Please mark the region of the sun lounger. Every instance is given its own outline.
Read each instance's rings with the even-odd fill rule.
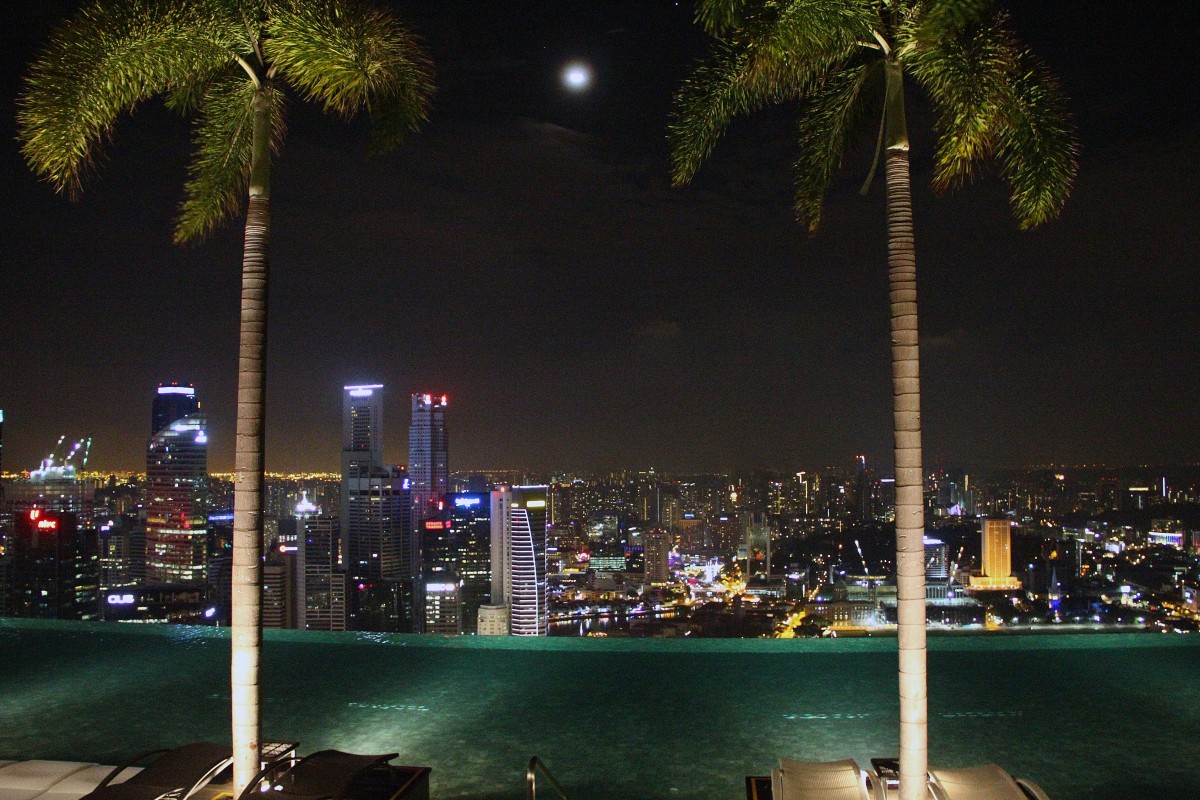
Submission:
[[[184,800],[206,785],[232,763],[232,752],[229,746],[201,742],[170,749],[150,751],[139,755],[111,771],[84,800],[156,800],[163,797],[172,800]],[[139,772],[119,784],[114,781],[124,770],[145,759],[157,754],[162,754]]]
[[[89,767],[95,766],[94,762],[75,762],[44,760],[30,760],[6,764],[0,768],[0,800],[31,800],[49,790],[55,785],[71,775]]]
[[[780,767],[772,772],[772,800],[871,800],[874,792],[877,798],[882,787],[878,780],[872,780],[870,774],[859,767],[855,761],[849,759],[829,762],[806,762],[780,758]]]
[[[1016,779],[996,764],[987,764],[982,766],[957,769],[933,769],[929,771],[931,792],[935,800],[1049,800],[1048,796],[1036,784],[1024,779]]]
[[[266,766],[249,784],[242,794],[240,800],[248,800],[259,792],[258,786],[261,780],[270,777],[273,791],[265,793],[269,800],[342,800],[356,781],[374,770],[387,768],[387,762],[399,755],[395,753],[380,755],[357,755],[334,750],[323,750],[300,759],[294,766],[287,767],[288,758]]]
[[[89,766],[70,775],[55,784],[49,789],[36,797],[35,800],[79,800],[94,791],[101,781],[112,772],[113,767],[102,765]],[[129,767],[115,777],[110,783],[118,784],[141,771],[140,767]]]

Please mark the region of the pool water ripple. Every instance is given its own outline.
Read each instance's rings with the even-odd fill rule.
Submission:
[[[732,800],[742,796],[742,776],[766,773],[780,755],[811,760],[895,754],[897,743],[896,640],[778,641],[707,640],[681,641],[408,637],[386,634],[321,634],[269,631],[265,634],[263,692],[264,736],[300,739],[303,753],[327,747],[363,752],[399,751],[403,762],[433,766],[432,795],[442,799],[521,798],[525,763],[533,753],[543,758],[573,797]],[[994,761],[1043,785],[1055,800],[1194,797],[1191,750],[1200,733],[1200,637],[1108,634],[930,638],[930,749],[935,765],[954,766]],[[228,739],[228,632],[211,628],[156,627],[1,620],[0,625],[0,758],[65,758],[114,762],[138,751],[198,739]]]

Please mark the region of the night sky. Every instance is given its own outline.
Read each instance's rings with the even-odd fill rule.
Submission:
[[[425,39],[439,74],[431,122],[395,154],[366,157],[367,129],[292,104],[289,135],[273,176],[267,463],[270,470],[337,468],[343,383],[385,383],[387,458],[405,462],[408,393],[426,389],[450,394],[451,469],[516,466],[580,469],[710,470],[848,465],[857,452],[886,472],[891,464],[891,397],[882,180],[865,200],[856,193],[870,163],[869,145],[850,155],[830,195],[823,229],[810,239],[791,218],[792,110],[770,111],[738,121],[689,189],[670,188],[665,131],[671,95],[708,46],[687,2],[433,0],[393,4]],[[922,338],[925,457],[927,466],[1195,462],[1200,451],[1200,293],[1197,289],[1200,140],[1193,33],[1200,25],[1196,2],[1009,2],[1018,34],[1058,74],[1070,96],[1082,144],[1079,178],[1062,218],[1032,233],[1016,231],[1001,182],[990,174],[945,198],[929,191],[930,117],[920,95],[910,94]],[[12,2],[4,6],[1,224],[0,405],[5,414],[4,468],[32,468],[60,435],[94,435],[92,466],[143,469],[151,399],[158,381],[193,381],[211,422],[210,469],[232,467],[241,222],[198,247],[176,248],[170,238],[189,153],[189,125],[152,102],[120,125],[103,167],[74,204],[33,178],[15,147],[14,99],[23,69],[52,25],[79,5],[71,2]],[[573,59],[591,64],[596,82],[585,94],[566,91],[558,74]]]

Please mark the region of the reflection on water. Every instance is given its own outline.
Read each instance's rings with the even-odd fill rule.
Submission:
[[[814,759],[892,755],[897,748],[896,640],[666,640],[554,637],[538,641],[480,637],[420,637],[267,631],[264,649],[264,737],[301,740],[303,753],[329,747],[361,752],[400,752],[402,762],[433,766],[432,789],[435,798],[517,798],[523,796],[524,765],[533,753],[543,758],[573,797],[732,800],[743,797],[743,775],[766,773],[779,756]],[[1108,634],[1084,636],[1025,636],[930,639],[930,757],[937,766],[955,766],[994,761],[1043,785],[1055,800],[1194,797],[1192,751],[1200,729],[1200,637]],[[228,739],[228,638],[225,630],[0,620],[0,758],[68,758],[112,763],[143,750],[199,739]]]

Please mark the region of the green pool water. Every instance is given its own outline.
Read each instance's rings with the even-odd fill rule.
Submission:
[[[766,774],[779,756],[816,759],[894,755],[897,745],[896,640],[671,640],[458,638],[268,631],[264,647],[264,732],[268,738],[299,739],[302,753],[329,747],[361,752],[400,751],[399,762],[431,766],[434,798],[515,798],[523,795],[524,763],[537,753],[576,800],[740,798],[746,774]],[[956,766],[994,761],[1041,784],[1054,799],[1196,798],[1195,749],[1200,737],[1200,637],[1137,634],[931,638],[930,642],[930,746],[933,765]],[[228,740],[228,635],[221,629],[0,620],[0,758],[64,758],[112,763],[144,749],[201,739]]]

